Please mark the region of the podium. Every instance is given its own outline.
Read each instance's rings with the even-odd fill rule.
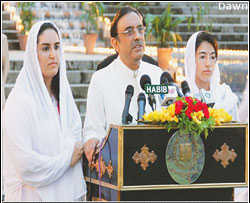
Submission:
[[[138,125],[134,126],[128,125],[121,126],[115,125],[111,125],[101,150],[93,166],[89,169],[87,159],[83,157],[83,167],[85,179],[88,187],[88,192],[91,196],[91,200],[104,201],[233,201],[233,189],[236,187],[246,187],[248,183],[248,125],[241,123],[230,123],[220,126],[216,126],[206,139],[202,133],[200,136],[203,143],[205,154],[204,160],[204,165],[198,178],[193,182],[189,184],[181,184],[176,182],[171,175],[166,164],[166,151],[169,141],[176,131],[175,129],[169,132],[163,127],[154,125]]]

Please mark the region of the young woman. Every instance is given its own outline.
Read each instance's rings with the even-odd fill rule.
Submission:
[[[210,34],[206,32],[201,31],[193,34],[188,41],[185,52],[185,58],[184,62],[186,79],[190,87],[192,93],[194,97],[205,100],[208,103],[215,103],[213,107],[218,109],[223,108],[233,117],[233,120],[239,120],[238,116],[238,112],[237,105],[238,99],[229,86],[225,84],[220,84],[220,75],[219,68],[217,63],[218,53],[218,47],[216,39]]]
[[[81,119],[73,98],[72,93],[66,75],[66,64],[63,56],[62,47],[62,42],[58,28],[53,23],[47,22],[39,22],[34,25],[30,31],[24,56],[24,63],[15,85],[6,102],[3,118],[3,134],[4,168],[3,170],[6,201],[72,201],[79,200],[86,195],[86,187],[83,176],[80,160],[83,153],[83,148],[81,144],[81,132],[82,126]]]

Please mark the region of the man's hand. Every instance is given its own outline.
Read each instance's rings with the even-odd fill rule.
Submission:
[[[90,166],[92,163],[92,159],[94,151],[96,146],[99,142],[99,140],[95,138],[93,138],[89,140],[83,145],[85,146],[83,146],[86,157],[89,163]]]
[[[74,151],[72,155],[71,162],[70,166],[73,167],[81,158],[84,151],[83,144],[81,142],[77,142],[74,147]]]

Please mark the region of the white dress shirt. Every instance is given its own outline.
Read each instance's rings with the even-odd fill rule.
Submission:
[[[158,67],[154,65],[141,61],[140,65],[138,70],[134,71],[127,67],[118,56],[110,65],[105,68],[94,73],[92,77],[88,91],[87,104],[87,109],[84,127],[83,132],[83,143],[92,138],[96,138],[100,140],[106,136],[110,124],[116,124],[121,125],[122,117],[122,113],[124,108],[125,100],[125,92],[128,85],[132,85],[134,88],[134,93],[130,105],[129,112],[133,118],[133,123],[136,124],[138,109],[137,99],[140,92],[144,92],[140,86],[140,80],[142,75],[147,74],[151,79],[151,84],[153,85],[160,84],[160,77],[163,71]],[[152,111],[152,110],[148,102],[147,96],[145,93],[146,99],[146,103],[145,112],[148,113]],[[160,107],[160,103],[156,94],[156,106],[158,110]]]

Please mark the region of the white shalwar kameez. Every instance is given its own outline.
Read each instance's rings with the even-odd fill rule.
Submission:
[[[208,95],[211,95],[211,99],[215,104],[213,108],[220,109],[222,108],[226,110],[232,117],[233,121],[238,121],[239,119],[238,110],[237,106],[238,98],[232,91],[230,87],[224,83],[220,85],[220,75],[219,68],[217,62],[216,63],[214,69],[213,75],[212,75],[210,83],[210,91],[207,91]],[[195,47],[197,35],[201,32],[195,32],[190,38],[187,43],[187,45],[185,50],[185,54],[184,63],[186,80],[188,83],[192,93],[194,97],[200,99],[200,90],[196,84],[195,79],[196,72],[195,53]]]
[[[239,121],[238,108],[237,106],[238,98],[232,91],[230,87],[224,83],[220,85],[220,74],[218,65],[216,62],[215,69],[211,78],[210,85],[210,91],[207,92],[212,95],[212,99],[215,103],[214,107],[212,108],[220,109],[224,109],[231,115],[233,120],[235,121]],[[184,63],[186,79],[190,87],[191,91],[191,92],[194,96],[199,98],[199,91],[200,91],[196,84],[195,79],[196,70],[195,55],[195,47],[197,35],[201,32],[195,32],[190,38],[187,43],[186,49],[185,52],[185,65]],[[234,200],[237,201],[247,201],[246,195],[244,194],[248,193],[248,189],[244,188],[235,188],[234,193]]]
[[[84,142],[92,138],[96,138],[100,141],[106,136],[110,124],[121,124],[122,118],[122,113],[124,108],[125,100],[125,92],[128,85],[132,85],[134,88],[134,94],[131,100],[129,112],[133,118],[133,123],[137,124],[136,123],[138,108],[137,99],[140,92],[145,92],[141,89],[140,84],[140,80],[142,75],[147,74],[151,79],[151,85],[160,85],[160,77],[163,71],[158,67],[154,65],[141,61],[139,68],[135,71],[128,68],[121,60],[118,56],[109,66],[94,73],[91,80],[88,91],[87,104],[87,109],[84,127],[83,132],[83,138]],[[146,113],[152,112],[152,110],[148,102],[147,96],[145,93],[146,99],[146,105],[145,109]],[[160,103],[156,94],[156,105],[158,110],[160,107]]]
[[[81,141],[81,131],[82,126],[80,116],[73,98],[72,93],[66,75],[66,66],[62,50],[60,47],[60,65],[59,69],[60,73],[60,99],[59,103],[60,109],[60,115],[49,94],[43,79],[37,55],[37,37],[39,29],[44,22],[39,22],[34,25],[29,33],[26,49],[24,56],[24,65],[16,81],[16,83],[7,100],[3,116],[3,156],[4,167],[3,171],[4,177],[4,185],[6,201],[49,201],[53,202],[58,201],[75,201],[82,197],[87,193],[80,160],[74,167],[70,167],[71,159],[74,150],[74,146],[77,141]],[[60,44],[62,48],[62,41],[59,33]],[[52,23],[58,31],[60,33],[56,26]]]

